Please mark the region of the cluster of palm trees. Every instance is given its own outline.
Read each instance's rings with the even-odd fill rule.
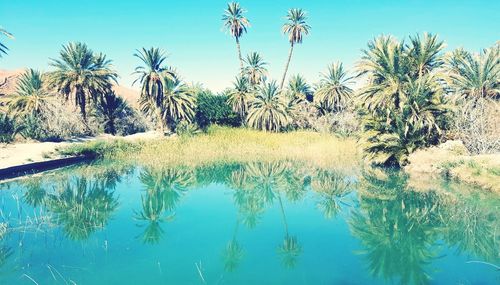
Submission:
[[[445,44],[434,35],[412,36],[407,44],[389,36],[381,36],[370,42],[358,67],[359,76],[365,76],[369,83],[361,89],[357,97],[364,128],[361,142],[366,155],[371,160],[379,164],[403,165],[407,163],[408,155],[417,149],[440,142],[444,137],[445,131],[450,127],[452,110],[463,108],[471,102],[476,105],[478,101],[486,101],[493,105],[498,103],[500,80],[500,56],[498,44],[478,55],[474,55],[459,49],[447,55],[442,52]]]
[[[289,37],[290,49],[281,81],[279,85],[274,81],[267,81],[267,64],[259,53],[255,52],[250,53],[244,60],[241,54],[240,39],[250,25],[249,21],[244,15],[245,11],[237,2],[231,2],[227,7],[222,18],[224,26],[230,35],[236,39],[240,68],[240,72],[228,94],[228,102],[234,111],[239,114],[243,122],[249,126],[258,129],[277,132],[286,129],[292,122],[292,111],[299,103],[314,102],[315,107],[325,113],[340,111],[346,107],[353,92],[349,86],[350,78],[340,63],[329,66],[327,73],[322,75],[322,79],[313,92],[312,88],[308,85],[303,77],[299,75],[294,76],[285,88],[286,77],[295,45],[302,43],[304,36],[309,34],[311,28],[307,23],[307,16],[305,11],[301,9],[290,9],[287,14],[285,22],[281,31]],[[313,93],[318,95],[313,99]]]

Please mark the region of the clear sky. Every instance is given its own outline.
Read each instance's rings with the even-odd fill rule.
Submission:
[[[219,91],[230,85],[239,67],[234,40],[222,31],[221,15],[228,1],[218,0],[150,0],[146,1],[132,0],[0,0],[0,25],[15,35],[15,41],[1,39],[10,49],[9,54],[0,60],[0,69],[15,69],[31,67],[47,71],[49,59],[57,56],[62,44],[72,41],[86,42],[93,50],[104,52],[111,59],[120,76],[120,83],[129,87],[135,77],[131,74],[139,62],[132,55],[136,48],[155,46],[165,49],[169,55],[167,63],[177,68],[186,82],[201,82],[206,87]],[[494,44],[500,37],[500,0],[376,0],[296,0],[241,0],[241,5],[248,11],[246,15],[253,25],[241,40],[243,54],[258,50],[269,64],[270,77],[276,79],[282,74],[289,46],[286,36],[281,34],[281,28],[288,8],[304,8],[308,13],[312,31],[295,50],[289,74],[302,73],[309,81],[315,81],[330,62],[341,60],[348,68],[353,66],[369,40],[380,34],[391,34],[399,38],[420,32],[437,33],[447,44],[448,48],[462,47],[476,51]]]

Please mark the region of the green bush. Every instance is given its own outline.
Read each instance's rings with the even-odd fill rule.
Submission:
[[[0,143],[7,143],[12,142],[16,134],[22,129],[21,125],[16,124],[15,120],[7,115],[8,114],[0,114]]]
[[[212,124],[224,125],[233,126],[238,126],[242,123],[237,113],[235,113],[227,103],[228,96],[224,94],[216,95],[208,91],[202,91],[197,96],[196,122],[201,128],[205,128]]]

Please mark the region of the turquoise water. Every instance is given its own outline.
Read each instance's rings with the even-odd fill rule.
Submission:
[[[476,191],[472,195],[466,186],[444,181],[429,183],[433,189],[413,191],[407,178],[397,172],[365,171],[349,171],[311,168],[298,163],[284,162],[264,163],[222,164],[192,168],[186,167],[151,169],[107,163],[77,166],[0,185],[0,284],[303,284],[500,284],[500,223],[500,198]]]

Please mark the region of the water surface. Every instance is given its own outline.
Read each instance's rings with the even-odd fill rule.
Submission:
[[[107,163],[77,166],[1,185],[0,202],[0,284],[324,284],[500,284],[500,241],[499,234],[500,198],[476,191],[471,195],[467,186],[440,180],[429,189],[414,191],[405,176],[397,172],[367,171],[349,171],[308,167],[301,163],[283,162],[262,162],[242,164],[223,164],[195,167],[159,167],[154,169]]]

